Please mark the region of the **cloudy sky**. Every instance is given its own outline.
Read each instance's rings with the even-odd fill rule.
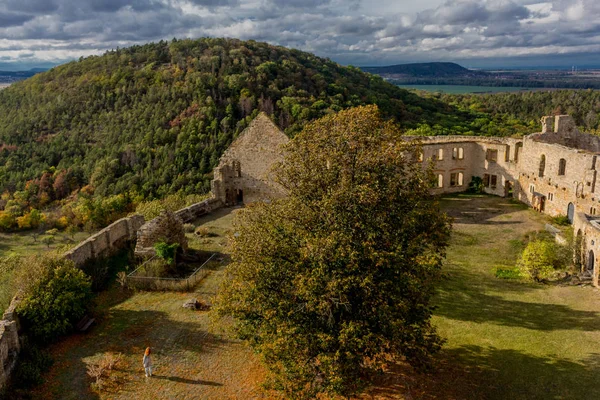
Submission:
[[[480,67],[600,65],[600,0],[558,0],[542,2],[538,0],[0,0],[0,70],[21,69],[37,66],[46,66],[93,54],[100,54],[109,49],[164,39],[189,37],[222,36],[263,41],[306,50],[342,63],[360,66],[429,61],[454,61],[470,67]]]

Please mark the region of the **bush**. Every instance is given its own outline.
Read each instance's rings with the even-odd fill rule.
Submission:
[[[497,278],[504,279],[521,279],[523,276],[521,270],[518,268],[508,268],[510,269],[497,268],[495,271],[495,275]]]
[[[523,275],[527,276],[536,281],[540,281],[552,278],[558,270],[565,269],[572,260],[572,255],[569,247],[560,245],[549,239],[538,239],[529,242],[517,264],[517,266]]]
[[[92,389],[99,391],[103,389],[106,385],[106,381],[110,376],[110,374],[113,369],[117,369],[118,364],[122,361],[123,355],[120,353],[116,354],[109,352],[104,355],[98,362],[87,365],[87,375],[95,380],[91,383]]]
[[[13,375],[12,385],[17,389],[27,389],[39,385],[43,382],[42,374],[52,366],[53,360],[47,352],[41,350],[32,343],[26,342],[23,346],[19,355],[19,360]]]
[[[22,300],[17,309],[18,314],[22,317],[23,324],[34,340],[42,342],[49,342],[61,335],[68,333],[72,328],[84,315],[86,311],[86,305],[92,298],[91,280],[84,272],[74,267],[73,262],[57,257],[36,257],[34,265],[27,268],[28,272],[19,274],[23,278],[27,277],[29,281],[23,284]]]
[[[484,189],[483,179],[481,177],[473,176],[471,182],[469,183],[468,192],[471,193],[483,193]]]

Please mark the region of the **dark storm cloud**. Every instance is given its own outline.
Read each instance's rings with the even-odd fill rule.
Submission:
[[[376,3],[364,0],[41,0],[0,0],[0,40],[0,57],[16,60],[21,57],[45,60],[74,58],[116,47],[176,37],[224,36],[260,40],[311,51],[344,63],[365,64],[382,64],[395,62],[463,58],[518,56],[529,53],[584,52],[587,45],[592,53],[600,50],[600,2],[593,0],[551,0],[547,2],[532,0],[442,0],[429,9],[404,13],[405,7],[391,0],[381,0]]]
[[[0,11],[0,27],[4,27],[19,26],[33,18],[32,16],[24,14],[9,12],[4,12]]]

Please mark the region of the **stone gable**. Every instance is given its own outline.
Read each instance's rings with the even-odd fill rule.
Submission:
[[[212,192],[214,197],[229,206],[239,204],[246,204],[257,201],[267,201],[272,198],[280,197],[285,194],[283,188],[273,181],[273,166],[283,160],[283,145],[289,142],[289,138],[272,122],[266,114],[260,113],[231,145],[221,158],[219,164],[214,171],[214,179],[212,183]]]

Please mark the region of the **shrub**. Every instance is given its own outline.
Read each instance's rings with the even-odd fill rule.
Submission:
[[[551,240],[545,239],[540,239],[529,242],[517,264],[517,266],[523,275],[527,276],[536,281],[541,281],[551,278],[557,270],[564,269],[570,262],[571,252],[569,247],[560,245]]]
[[[510,268],[506,269],[502,268],[497,268],[495,271],[495,275],[497,278],[504,279],[520,279],[523,277],[522,273],[520,269],[515,267],[516,268]]]
[[[50,256],[36,258],[33,266],[27,268],[29,273],[20,273],[21,278],[28,276],[29,281],[23,284],[22,300],[17,309],[18,313],[22,318],[23,324],[34,340],[48,342],[70,331],[75,323],[83,317],[86,311],[86,306],[92,296],[91,285],[91,279],[82,271],[74,267],[72,261]]]
[[[106,379],[109,378],[111,371],[117,367],[122,360],[123,355],[120,353],[116,354],[109,352],[104,355],[97,363],[87,365],[87,375],[94,379],[91,385],[93,389],[97,390],[101,390],[105,387],[106,383]]]
[[[468,192],[471,193],[483,193],[484,189],[483,179],[481,177],[473,176],[471,182],[469,183]]]
[[[26,341],[23,346],[19,355],[19,360],[13,375],[13,379],[12,383],[15,388],[20,389],[27,389],[43,383],[42,373],[49,369],[53,365],[53,360],[47,352],[41,350],[35,345]]]
[[[162,241],[155,244],[154,248],[158,257],[164,260],[170,265],[174,265],[176,261],[176,252],[179,247],[179,243],[174,243],[170,244]]]

